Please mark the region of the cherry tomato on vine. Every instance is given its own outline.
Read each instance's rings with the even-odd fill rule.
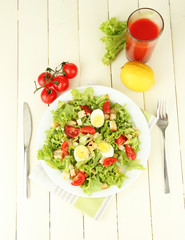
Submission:
[[[38,77],[38,83],[41,87],[42,86],[50,79],[51,75],[51,74],[47,72],[45,72],[41,73]],[[52,82],[49,82],[44,86],[47,87],[51,87],[53,85]],[[50,80],[52,81],[52,79]]]
[[[136,155],[133,149],[130,145],[127,144],[125,148],[125,151],[129,159],[134,160],[136,157]]]
[[[94,127],[90,126],[85,126],[81,128],[80,131],[81,133],[86,134],[95,134],[96,133],[96,129]]]
[[[44,88],[41,93],[41,99],[44,103],[49,104],[50,104],[57,98],[57,94],[55,90],[51,88]]]
[[[63,152],[65,155],[69,155],[68,151],[68,147],[69,145],[67,141],[65,141],[63,142],[61,147]]]
[[[80,129],[78,128],[74,128],[76,127],[66,125],[65,128],[65,132],[67,135],[68,136],[73,138],[79,135],[80,131]]]
[[[108,157],[104,159],[103,163],[104,167],[106,167],[113,164],[114,162],[118,161],[118,159],[113,157]]]
[[[63,70],[68,78],[70,79],[75,77],[77,75],[78,71],[78,69],[76,65],[72,63],[65,63],[63,66]]]
[[[103,112],[105,113],[109,113],[110,111],[110,101],[108,98],[107,100],[103,105]]]
[[[73,186],[79,186],[83,184],[85,180],[85,175],[81,170],[75,177],[71,183]]]
[[[69,81],[67,77],[63,75],[60,75],[54,78],[53,79],[53,86],[56,91],[61,92],[65,91],[68,87],[69,85]]]

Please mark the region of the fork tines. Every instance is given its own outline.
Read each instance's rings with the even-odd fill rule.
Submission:
[[[157,118],[160,119],[158,118],[163,119],[168,119],[168,113],[167,104],[165,100],[160,100],[159,102],[158,100],[157,107]]]

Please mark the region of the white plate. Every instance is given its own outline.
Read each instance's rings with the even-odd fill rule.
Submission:
[[[122,105],[126,104],[126,107],[132,119],[137,127],[141,132],[139,139],[141,143],[140,146],[140,150],[137,154],[137,159],[140,159],[141,163],[144,167],[147,167],[147,160],[149,155],[150,149],[150,134],[148,125],[146,120],[142,112],[138,106],[129,98],[122,93],[118,91],[108,87],[95,85],[91,85],[94,90],[94,95],[97,96],[108,94],[112,102],[116,103],[116,102]],[[49,129],[51,125],[52,119],[52,115],[50,111],[57,108],[57,104],[59,100],[64,101],[72,100],[71,91],[67,91],[54,101],[48,108],[44,114],[42,118],[38,129],[37,140],[37,145],[38,149],[42,147],[45,141],[46,136],[45,131]],[[71,193],[80,196],[85,197],[89,197],[86,193],[83,192],[82,188],[70,185],[71,180],[64,180],[62,177],[62,173],[58,170],[54,169],[47,165],[45,161],[41,161],[42,166],[48,175],[58,186]],[[121,188],[116,187],[118,186],[113,186],[107,189],[97,192],[93,193],[89,198],[105,197],[116,193],[124,189],[134,182],[137,178],[143,171],[139,170],[132,170],[127,172],[128,178],[124,180],[124,182]],[[78,87],[77,89],[81,90],[86,88],[91,86],[82,86],[84,87]]]

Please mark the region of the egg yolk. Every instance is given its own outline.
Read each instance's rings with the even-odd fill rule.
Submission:
[[[105,153],[109,151],[111,147],[111,145],[105,142],[100,142],[102,143],[98,143],[100,144],[98,145],[101,152]]]
[[[84,146],[79,146],[76,150],[76,154],[80,159],[84,159],[84,160],[88,158],[89,150]]]
[[[92,124],[96,127],[101,127],[103,125],[104,119],[102,115],[95,115],[92,120]]]

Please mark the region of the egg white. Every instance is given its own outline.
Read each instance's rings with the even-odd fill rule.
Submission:
[[[99,109],[94,110],[91,114],[91,123],[94,127],[98,128],[103,126],[104,122],[104,115],[103,111]],[[97,125],[94,121],[95,118],[98,117],[99,115],[101,119],[102,117],[103,120],[101,124],[99,125]]]
[[[88,148],[82,145],[80,145],[76,147],[74,151],[74,157],[77,162],[87,160],[89,157],[89,152]],[[82,150],[86,151],[86,155],[87,155],[85,158],[81,158],[77,155],[77,151],[81,148],[82,148]]]
[[[102,158],[104,159],[108,157],[112,157],[114,154],[114,147],[113,149],[112,145],[110,145],[110,149],[106,152],[102,152],[99,148],[101,155],[102,153]]]

